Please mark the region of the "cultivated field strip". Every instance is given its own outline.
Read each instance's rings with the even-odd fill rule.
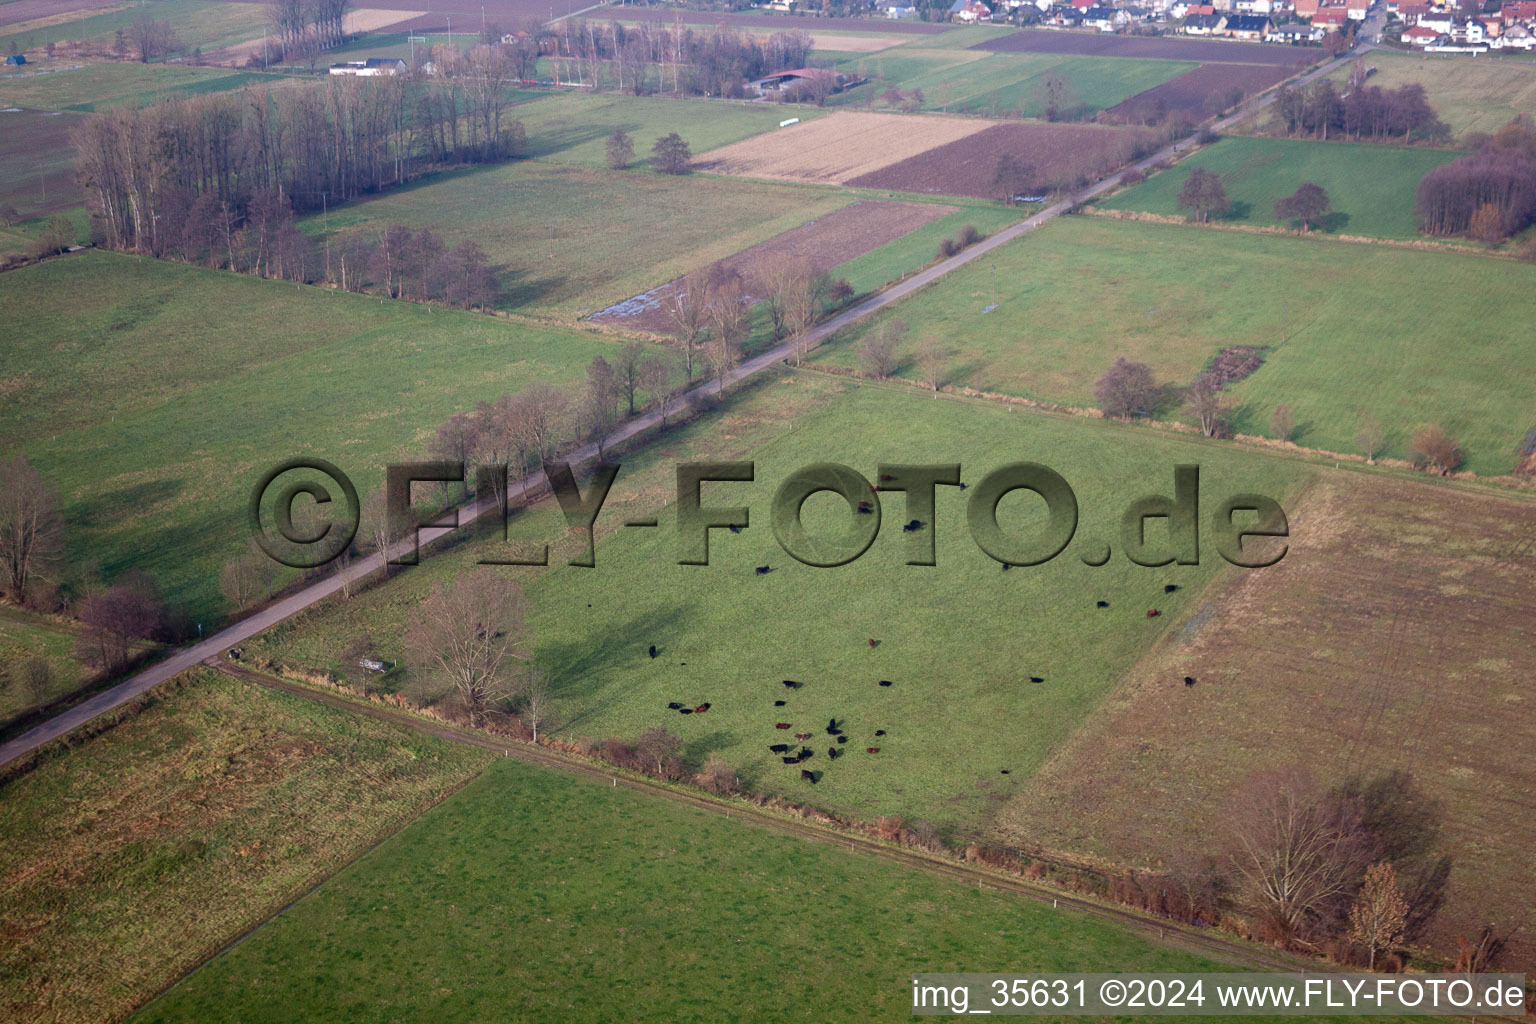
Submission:
[[[975,135],[990,126],[984,120],[841,111],[830,116],[794,125],[703,154],[694,161],[695,170],[757,178],[838,185],[932,149]]]

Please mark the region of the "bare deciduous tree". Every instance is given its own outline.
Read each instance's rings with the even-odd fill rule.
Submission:
[[[1368,463],[1374,464],[1376,456],[1383,447],[1385,435],[1384,428],[1377,418],[1371,412],[1366,412],[1361,415],[1354,443],[1363,450]]]
[[[657,401],[663,429],[666,425],[667,411],[670,403],[681,391],[684,386],[673,359],[666,355],[658,354],[648,358],[643,365],[642,372],[643,388]]]
[[[261,567],[255,559],[261,556],[248,552],[225,563],[220,573],[218,584],[221,594],[242,612],[259,596],[262,586]]]
[[[634,156],[634,147],[632,139],[623,128],[618,128],[608,139],[606,143],[606,162],[608,167],[613,170],[625,170]]]
[[[53,491],[25,458],[19,456],[0,463],[0,564],[3,568],[5,590],[12,600],[20,602],[25,599],[29,581],[46,573],[61,547],[63,529]]]
[[[711,751],[702,767],[695,777],[695,783],[706,791],[719,796],[729,795],[738,791],[740,787],[740,781],[734,769],[730,767],[716,751]]]
[[[1409,906],[1398,886],[1396,872],[1390,863],[1384,861],[1372,865],[1366,870],[1364,884],[1350,912],[1348,939],[1368,948],[1369,954],[1369,968],[1373,971],[1378,950],[1387,950],[1403,940]]]
[[[547,725],[552,701],[552,690],[546,673],[536,666],[529,666],[523,673],[516,686],[515,693],[518,703],[520,716],[532,733],[532,742],[537,744],[541,726]]]
[[[1284,942],[1302,939],[1315,922],[1328,917],[1358,884],[1369,851],[1353,803],[1327,794],[1304,772],[1294,770],[1256,774],[1238,790],[1230,809],[1231,862],[1238,876],[1243,895],[1275,939]]]
[[[1271,427],[1280,441],[1289,441],[1296,425],[1293,411],[1288,403],[1281,403],[1276,406],[1271,418]]]
[[[686,380],[691,384],[695,373],[694,359],[699,340],[707,318],[709,290],[709,275],[707,270],[697,270],[686,275],[680,283],[667,294],[662,304],[668,322],[684,353]]]
[[[680,754],[683,744],[681,738],[659,726],[648,729],[639,739],[635,748],[636,755],[648,771],[660,778],[675,779],[681,775],[682,763]]]
[[[1463,454],[1456,439],[1437,424],[1428,424],[1416,431],[1411,438],[1410,449],[1416,463],[1428,471],[1443,476],[1448,475],[1463,463]]]
[[[924,383],[934,392],[938,392],[945,382],[948,371],[948,352],[938,336],[929,336],[923,342],[918,351],[918,363]]]
[[[526,602],[520,586],[483,567],[460,576],[450,587],[438,583],[429,597],[419,605],[406,631],[407,647],[418,662],[451,682],[468,711],[472,724],[478,724],[490,702],[507,693],[510,664],[525,657],[521,647],[527,641],[525,623]]]
[[[140,15],[131,22],[127,32],[127,38],[137,52],[140,62],[146,63],[152,59],[164,56],[175,50],[179,43],[171,21],[153,18],[148,15]]]
[[[1151,369],[1145,364],[1118,357],[1114,365],[1095,385],[1095,394],[1103,415],[1127,419],[1132,415],[1150,414],[1157,404],[1159,390],[1154,382]]]
[[[54,690],[56,678],[51,662],[43,655],[33,655],[20,663],[17,667],[17,678],[23,691],[30,702],[34,705],[41,705]]]
[[[158,590],[148,577],[136,574],[123,582],[88,596],[81,604],[79,617],[85,628],[76,646],[82,660],[99,666],[109,673],[115,673],[127,663],[137,642],[150,637],[161,627],[162,611]]]
[[[1216,385],[1203,376],[1189,391],[1186,398],[1186,405],[1191,415],[1195,417],[1204,436],[1214,438],[1225,431],[1232,409],[1230,398]]]
[[[877,379],[887,379],[900,363],[899,349],[906,336],[908,327],[900,318],[885,320],[865,334],[855,351],[861,371],[867,376]]]
[[[636,394],[641,387],[647,347],[642,342],[632,341],[623,346],[614,365],[614,382],[617,390],[625,399],[627,406],[627,415],[634,415],[636,407]]]
[[[415,524],[408,510],[390,509],[386,490],[382,487],[364,500],[361,510],[362,525],[377,552],[385,556],[384,563],[385,579],[389,577],[392,571],[388,556],[389,548],[409,535]]]

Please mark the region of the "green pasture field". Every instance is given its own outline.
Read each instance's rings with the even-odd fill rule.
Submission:
[[[811,732],[816,801],[862,815],[899,814],[976,828],[1095,710],[1127,668],[1199,601],[1198,592],[1226,565],[1207,547],[1202,565],[1148,569],[1118,557],[1100,569],[1083,565],[1077,545],[1093,537],[1117,541],[1122,507],[1142,493],[1171,493],[1174,464],[1200,462],[1205,498],[1254,489],[1284,500],[1311,472],[1301,463],[1103,422],[1056,418],[821,376],[790,374],[756,385],[723,408],[636,451],[613,455],[624,467],[598,523],[597,569],[567,567],[572,541],[556,548],[549,569],[495,569],[526,585],[534,658],[553,680],[558,705],[552,727],[565,736],[634,738],[656,724],[679,734],[694,765],[716,750],[758,789],[804,795],[806,784],[767,747]],[[907,544],[936,534],[900,530],[910,519],[900,494],[885,495],[881,537],[852,565],[826,570],[796,563],[778,547],[769,526],[769,505],[776,486],[796,469],[819,462],[847,463],[874,480],[879,461],[958,462],[972,487],[991,469],[1017,459],[1040,461],[1065,476],[1083,512],[1074,547],[1044,566],[1006,570],[978,549],[964,526],[966,493],[940,487],[936,567],[906,566]],[[342,650],[365,639],[383,661],[406,663],[376,684],[430,699],[442,690],[413,668],[400,638],[407,620],[433,586],[471,570],[488,549],[474,543],[444,554],[349,601],[329,602],[250,642],[249,651],[289,665],[347,674]],[[670,505],[678,462],[755,460],[756,483],[705,485],[708,505],[749,505],[752,526],[738,535],[713,531],[709,566],[682,566]],[[806,504],[807,528],[835,535],[849,519],[843,501],[822,494]],[[515,524],[518,538],[558,535],[553,510],[542,505]],[[1035,524],[1040,511],[1017,495],[1002,505],[1005,522]],[[835,717],[848,735],[847,754],[831,762],[826,724]],[[660,510],[661,528],[645,531],[617,527],[633,516]],[[668,703],[713,705],[705,715],[679,716]]]
[[[308,1020],[473,1021],[644,1020],[891,1019],[912,1011],[911,977],[915,972],[981,970],[983,964],[1006,964],[1009,971],[1135,970],[1206,971],[1222,969],[1217,961],[1150,942],[1108,922],[987,891],[645,794],[506,761],[496,761],[476,780],[143,1010],[134,1022],[292,1021],[297,1006]]]
[[[1493,132],[1519,115],[1536,119],[1536,66],[1527,61],[1472,58],[1461,55],[1437,56],[1402,54],[1376,49],[1363,58],[1366,65],[1377,69],[1368,84],[1389,89],[1416,82],[1424,87],[1429,103],[1456,136],[1469,132]],[[1347,82],[1350,68],[1343,68],[1332,75],[1340,85]]]
[[[113,577],[133,569],[149,572],[172,600],[209,625],[228,611],[216,584],[221,565],[245,551],[244,509],[249,490],[268,468],[292,456],[329,458],[351,474],[364,494],[381,480],[384,463],[421,455],[430,432],[451,414],[538,380],[556,383],[577,379],[593,356],[611,348],[597,339],[522,323],[105,252],[87,252],[6,273],[0,280],[0,316],[21,326],[0,353],[0,379],[8,388],[0,419],[7,454],[25,454],[58,491],[67,527],[67,578]]]
[[[146,710],[0,785],[0,923],[8,939],[0,948],[0,1015],[16,1024],[63,1020],[94,1024],[121,1020],[174,980],[447,795],[486,764],[492,755],[198,669],[181,688],[161,687]]]
[[[91,111],[112,106],[143,105],[163,99],[236,89],[249,84],[283,81],[278,76],[228,69],[159,64],[100,62],[28,77],[0,78],[0,105],[47,110]]]
[[[209,0],[150,0],[146,3],[130,4],[119,10],[96,14],[83,10],[81,18],[47,27],[0,35],[0,48],[14,43],[23,50],[40,49],[49,41],[79,40],[98,45],[111,45],[118,30],[126,31],[136,19],[145,15],[172,23],[179,42],[178,53],[190,53],[195,47],[206,51],[260,38],[267,26],[266,10],[259,4],[214,2]]]
[[[1223,346],[1274,345],[1261,370],[1234,389],[1239,403],[1234,426],[1242,433],[1266,434],[1275,404],[1289,402],[1299,423],[1293,439],[1310,447],[1351,452],[1362,412],[1370,412],[1387,428],[1387,455],[1406,457],[1410,433],[1427,421],[1437,422],[1461,440],[1469,469],[1484,474],[1506,473],[1516,464],[1519,442],[1536,422],[1536,362],[1524,341],[1532,315],[1531,266],[1467,255],[1084,217],[1063,218],[954,272],[884,315],[904,319],[914,340],[936,334],[949,347],[949,380],[1010,394],[1078,406],[1094,406],[1094,384],[1120,355],[1150,364],[1158,381],[1187,386]],[[854,366],[854,343],[875,320],[825,346],[816,358],[833,366]],[[918,371],[910,361],[897,375],[915,377]],[[1176,415],[1177,402],[1169,402],[1159,415]]]
[[[976,25],[951,29],[941,34],[924,34],[912,36],[902,45],[907,48],[929,50],[941,49],[952,50],[965,50],[976,45],[1016,33],[1019,29],[1007,26],[985,25]]]
[[[502,268],[503,306],[570,322],[781,233],[847,204],[853,198],[841,191],[700,175],[672,176],[637,170],[619,172],[535,161],[519,161],[433,177],[329,213],[329,226],[335,237],[375,236],[389,223],[436,230],[450,246],[466,239],[474,241]],[[310,230],[319,230],[325,221],[313,216],[306,222]]]
[[[892,86],[903,91],[922,89],[925,110],[1044,117],[1042,86],[1048,72],[1063,75],[1069,87],[1063,101],[1063,111],[1092,114],[1115,105],[1197,66],[1196,62],[1031,54],[985,54],[980,51],[917,51],[904,47],[846,60],[839,67],[876,77],[879,81],[843,94],[845,103],[862,102],[867,89],[873,88],[877,94]]]
[[[850,261],[832,271],[833,278],[846,278],[853,286],[857,295],[872,291],[922,267],[937,257],[937,249],[941,239],[957,237],[966,225],[974,226],[985,235],[990,235],[1022,219],[1028,209],[1010,208],[1000,203],[959,197],[939,197],[870,191],[871,197],[889,197],[911,201],[938,201],[961,209]]]
[[[90,673],[74,655],[74,635],[38,617],[15,609],[0,609],[0,725],[4,725],[29,709],[64,696],[75,690]],[[26,690],[17,673],[24,662],[39,655],[47,659],[53,670],[53,685],[40,700]]]
[[[1184,216],[1177,206],[1177,195],[1193,168],[1200,167],[1219,174],[1232,208],[1222,222],[1262,225],[1293,224],[1274,217],[1274,202],[1292,194],[1304,181],[1320,185],[1328,192],[1333,212],[1322,224],[1310,224],[1311,230],[1394,239],[1419,238],[1414,208],[1417,185],[1429,171],[1462,155],[1459,151],[1300,140],[1228,137],[1100,204],[1105,208],[1142,211],[1165,216]]]
[[[797,106],[789,113],[774,105],[695,98],[636,97],[619,95],[553,91],[533,94],[538,98],[517,105],[509,115],[523,121],[528,139],[528,155],[558,163],[606,168],[606,140],[620,127],[630,134],[635,148],[635,169],[649,169],[651,148],[658,138],[676,130],[690,145],[695,156],[777,128],[780,121],[792,115],[807,120],[825,113],[812,106]]]

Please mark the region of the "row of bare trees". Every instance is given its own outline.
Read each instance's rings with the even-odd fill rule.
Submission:
[[[1357,65],[1352,74],[1347,92],[1342,95],[1328,78],[1320,79],[1309,88],[1285,87],[1277,94],[1275,106],[1275,125],[1289,137],[1335,138],[1446,141],[1450,131],[1432,109],[1422,86],[1413,82],[1392,90],[1365,85],[1364,70]]]
[[[285,59],[306,58],[313,61],[319,52],[336,47],[345,41],[344,22],[351,0],[267,0],[267,20]]]
[[[480,79],[470,74],[421,91],[393,77],[361,78],[342,76],[294,88],[254,87],[230,93],[171,100],[143,108],[122,107],[88,118],[73,133],[78,171],[104,244],[149,253],[164,251],[181,222],[177,209],[202,201],[232,226],[240,227],[257,195],[278,195],[300,210],[317,210],[404,181],[416,169],[437,163],[494,160],[518,154],[525,142],[521,124],[501,118],[507,96],[506,79]]]
[[[746,81],[774,72],[806,66],[813,43],[810,34],[800,29],[773,33],[766,39],[722,25],[709,28],[654,22],[627,25],[616,22],[603,23],[579,19],[566,19],[551,28],[531,28],[531,34],[553,38],[555,73],[565,81],[576,81],[598,89],[614,88],[639,94],[655,91],[742,98]]]
[[[1421,181],[1417,193],[1417,212],[1421,228],[1427,234],[1443,236],[1466,234],[1493,247],[1536,221],[1536,129],[1522,116],[1491,135],[1470,139],[1476,152],[1431,170]]]

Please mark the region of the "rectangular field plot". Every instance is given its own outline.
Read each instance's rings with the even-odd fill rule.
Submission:
[[[1229,796],[1254,772],[1303,767],[1325,784],[1403,769],[1441,805],[1445,850],[1453,859],[1447,902],[1428,936],[1442,950],[1493,921],[1501,934],[1513,933],[1511,965],[1532,963],[1536,915],[1530,895],[1530,819],[1536,775],[1529,682],[1536,671],[1536,504],[1358,473],[1324,473],[1290,516],[1290,553],[1274,568],[1239,574],[1209,594],[1184,628],[1158,645],[1087,724],[999,816],[996,834],[1138,861],[1148,849],[1209,849],[1225,840]]]
[[[1062,218],[961,268],[888,313],[907,322],[915,339],[937,334],[948,344],[952,381],[1051,402],[1092,407],[1096,382],[1120,355],[1149,364],[1158,382],[1185,387],[1224,346],[1272,346],[1258,372],[1234,387],[1238,403],[1233,427],[1242,433],[1267,434],[1274,406],[1289,402],[1298,418],[1295,440],[1309,447],[1352,453],[1361,415],[1368,411],[1386,426],[1386,455],[1406,458],[1410,434],[1425,422],[1437,422],[1460,440],[1469,469],[1481,474],[1506,474],[1517,464],[1519,443],[1536,420],[1536,359],[1525,340],[1536,309],[1526,265],[1444,253],[1083,217]],[[816,355],[834,365],[853,366],[856,329]],[[1164,418],[1181,415],[1177,400],[1158,408]],[[917,376],[917,366],[907,365],[897,375]]]
[[[893,87],[907,93],[922,91],[922,110],[1018,117],[1044,117],[1046,113],[1045,82],[1059,78],[1066,85],[1057,106],[1057,116],[1064,120],[1085,119],[1197,66],[1190,62],[1151,60],[1122,60],[1054,55],[993,54],[975,50],[911,50],[905,46],[879,54],[845,60],[838,68],[872,78],[870,83],[834,97],[833,103],[848,106],[865,102],[871,89],[878,95]]]
[[[83,115],[8,107],[0,109],[0,201],[13,205],[24,219],[78,207],[84,198],[75,174],[75,152],[69,140],[70,133]]]
[[[118,105],[142,105],[162,99],[230,90],[254,83],[273,83],[286,80],[276,75],[218,69],[156,64],[122,63],[93,63],[35,75],[0,78],[0,106],[16,106],[52,110],[87,111]]]
[[[389,223],[436,230],[450,246],[467,239],[479,245],[501,269],[502,307],[572,321],[747,248],[849,203],[848,195],[771,183],[747,183],[696,175],[676,176],[637,172],[610,172],[530,160],[442,176],[329,213],[329,225],[337,241],[373,237]],[[309,230],[320,230],[324,218],[308,218]]]
[[[759,297],[768,293],[757,272],[765,262],[783,253],[809,264],[812,274],[826,273],[866,253],[956,211],[956,207],[922,203],[870,201],[855,202],[718,262],[725,268],[741,276],[748,296]],[[679,285],[674,281],[592,315],[587,319],[622,329],[663,334],[670,328],[663,304]]]
[[[1051,53],[1123,58],[1147,58],[1209,62],[1268,64],[1294,68],[1315,63],[1323,57],[1322,50],[1304,50],[1282,46],[1215,40],[1208,41],[1189,38],[1139,37],[1100,33],[1036,30],[1025,30],[976,44],[974,48],[1007,53]]]
[[[1184,615],[1225,562],[1147,570],[1119,557],[1099,569],[1083,564],[1079,544],[1100,537],[1118,546],[1118,520],[1132,495],[1167,492],[1176,463],[1198,461],[1210,496],[1254,489],[1284,499],[1313,469],[1296,462],[1078,419],[1059,419],[812,376],[789,375],[763,384],[642,451],[614,455],[624,466],[600,518],[595,571],[567,567],[566,547],[552,549],[550,570],[506,570],[527,588],[535,657],[554,683],[562,736],[635,737],[654,725],[677,732],[695,759],[715,750],[762,791],[805,795],[806,785],[770,746],[810,732],[817,803],[865,815],[896,814],[976,828],[1088,715],[1146,648]],[[1028,454],[1068,479],[1081,509],[1077,537],[1067,551],[1044,565],[1007,571],[978,548],[965,525],[967,492],[940,486],[935,517],[913,531],[903,495],[882,493],[879,537],[861,558],[839,568],[812,568],[785,555],[770,528],[769,504],[778,485],[797,469],[819,462],[847,464],[874,481],[879,461],[958,462],[973,489],[986,472]],[[344,672],[339,653],[355,635],[372,637],[382,658],[396,658],[406,617],[432,585],[469,569],[485,548],[468,546],[430,560],[385,588],[310,611],[284,630],[251,641],[250,650],[286,663]],[[713,530],[709,566],[681,566],[672,507],[678,462],[754,460],[755,483],[706,485],[706,504],[747,504],[751,525],[739,534]],[[851,518],[844,500],[823,493],[805,504],[806,529],[815,537],[839,537]],[[1016,497],[1001,506],[1006,530],[1031,531],[1043,524],[1043,509]],[[558,512],[542,506],[518,525],[517,537],[559,535]],[[431,696],[430,684],[405,668],[381,684]],[[936,567],[907,566],[915,545],[936,543]],[[636,515],[661,514],[660,530],[627,530],[617,525]],[[707,714],[680,716],[668,703],[711,704]],[[824,729],[834,717],[849,740],[841,745]]]
[[[705,99],[640,98],[615,95],[594,95],[570,92],[526,93],[533,99],[519,105],[509,114],[524,123],[528,140],[528,155],[549,161],[600,168],[606,168],[606,140],[618,129],[624,129],[632,138],[636,156],[632,168],[650,169],[652,147],[658,138],[676,130],[689,144],[695,157],[706,151],[778,130],[779,121],[794,115],[808,123],[824,112],[798,107],[789,115],[772,106]]]
[[[1196,166],[1219,174],[1232,208],[1222,222],[1264,225],[1287,224],[1274,216],[1275,202],[1293,193],[1303,182],[1318,184],[1327,192],[1333,212],[1308,229],[1353,235],[1400,239],[1419,238],[1413,203],[1420,180],[1431,170],[1462,155],[1452,150],[1403,148],[1366,144],[1227,137],[1146,181],[1101,203],[1105,208],[1141,211],[1166,216],[1184,216],[1177,206],[1177,193]]]
[[[182,688],[163,683],[142,712],[0,786],[0,926],[8,938],[0,948],[0,1002],[6,1021],[31,1024],[63,1020],[101,1024],[120,1021],[166,986],[455,789],[491,758],[484,750],[448,743],[199,669]]]
[[[180,46],[187,51],[197,47],[207,51],[261,37],[268,22],[262,4],[207,0],[154,0],[152,16],[173,23]],[[44,29],[19,32],[0,27],[0,48],[13,43],[25,49],[42,48],[47,41],[62,42],[77,40],[96,46],[112,46],[117,30],[127,31],[144,10],[138,4],[112,4],[110,10],[99,14],[83,10],[84,17]]]
[[[361,861],[186,980],[135,1018],[138,1024],[181,1022],[265,1024],[290,1018],[296,1005],[312,1020],[369,1019],[369,1009],[387,1006],[391,1022],[707,1021],[793,1019],[812,1007],[841,1008],[857,1019],[884,1020],[910,1014],[912,973],[973,966],[1005,947],[1011,970],[1087,970],[1109,961],[1129,971],[1221,970],[1215,962],[1130,933],[1113,923],[1011,897],[635,791],[499,760],[482,776]],[[516,900],[507,895],[508,878],[518,878]]]
[[[427,432],[450,415],[535,381],[574,381],[595,355],[612,347],[591,337],[452,311],[270,281],[118,254],[87,252],[6,273],[0,291],[0,314],[23,325],[0,351],[0,378],[8,389],[0,410],[0,432],[57,490],[68,529],[65,564],[75,571],[97,569],[109,579],[136,568],[154,575],[169,601],[200,622],[216,622],[229,609],[217,586],[221,565],[246,551],[249,531],[241,519],[251,486],[275,463],[308,452],[325,452],[354,477],[362,494],[380,483],[385,463],[420,456]]]
[[[1291,75],[1293,69],[1274,65],[1250,65],[1231,63],[1206,63],[1134,96],[1104,112],[1103,120],[1121,123],[1158,123],[1171,114],[1186,114],[1198,121],[1234,106],[1243,99],[1260,93]]]
[[[1132,159],[1142,138],[1136,130],[1101,126],[1031,122],[993,125],[974,135],[847,180],[846,185],[917,193],[946,194],[997,199],[1004,199],[994,181],[999,159],[1006,153],[1017,158],[1031,170],[1031,191],[1073,187],[1113,170]]]
[[[695,169],[718,173],[789,181],[839,184],[985,130],[989,126],[980,120],[839,111],[827,117],[781,129],[770,134],[695,156]]]

